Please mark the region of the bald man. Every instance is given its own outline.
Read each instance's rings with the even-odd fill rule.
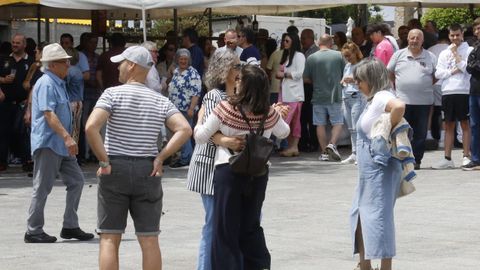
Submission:
[[[340,81],[342,80],[345,63],[340,52],[331,49],[333,45],[333,39],[328,35],[321,35],[319,42],[319,51],[309,56],[306,62],[304,73],[304,82],[313,84],[313,94],[312,98],[313,112],[313,122],[316,127],[317,136],[321,152],[318,160],[325,161],[333,160],[338,162],[342,159],[337,149],[336,144],[341,132],[343,123],[342,102],[342,88]],[[327,119],[332,126],[332,134],[330,140],[327,137],[325,126],[328,124]]]
[[[392,82],[394,82],[396,92],[399,99],[406,103],[406,108],[404,117],[410,124],[413,130],[413,138],[411,142],[415,159],[415,168],[420,170],[420,166],[425,150],[425,142],[427,134],[429,114],[432,104],[434,103],[433,86],[436,81],[434,74],[436,69],[437,59],[435,55],[422,47],[424,39],[423,31],[416,29],[411,29],[408,34],[408,47],[395,52],[390,61],[387,67],[389,71]]]

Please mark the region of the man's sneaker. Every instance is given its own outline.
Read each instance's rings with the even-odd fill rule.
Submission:
[[[90,233],[87,233],[82,230],[79,228],[72,228],[74,229],[66,228],[62,228],[60,235],[62,238],[66,239],[70,239],[74,238],[79,240],[82,241],[86,241],[94,238],[94,235]]]
[[[189,164],[188,163],[184,163],[177,161],[179,162],[175,162],[175,163],[170,165],[169,167],[172,169],[177,169],[182,168],[187,166],[188,168]]]
[[[453,169],[455,168],[453,160],[448,160],[444,158],[442,160],[432,166],[432,169],[439,169],[437,170],[446,169]]]
[[[464,156],[462,160],[462,166],[464,166],[468,165],[471,161],[469,157]]]
[[[324,152],[324,153],[321,154],[318,158],[318,160],[323,161],[329,161],[329,156],[328,154]]]
[[[469,161],[471,162],[466,165],[462,166],[462,170],[468,171],[479,170],[480,170],[480,163],[475,162],[473,161]]]
[[[27,232],[26,231],[24,238],[24,242],[27,243],[53,243],[57,241],[57,238],[49,235],[44,232],[40,234],[34,235],[32,235]]]
[[[341,161],[341,164],[354,164],[356,161],[356,155],[352,153],[347,159]]]
[[[341,157],[335,145],[333,144],[328,144],[326,148],[326,150],[328,154],[330,159],[337,161],[340,161],[341,159]]]

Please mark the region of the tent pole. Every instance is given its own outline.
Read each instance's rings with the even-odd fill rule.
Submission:
[[[37,43],[38,45],[41,41],[41,6],[39,5],[37,5]]]
[[[173,9],[173,25],[175,37],[175,45],[179,46],[178,45],[178,20],[177,9]]]
[[[48,17],[46,18],[45,19],[45,41],[50,42],[50,22]]]
[[[209,8],[208,11],[208,21],[209,33],[209,37],[212,37],[213,36],[212,21],[212,8]]]
[[[417,13],[418,20],[421,20],[423,13],[422,3],[420,2],[418,2]]]
[[[146,14],[144,5],[142,3],[142,13],[143,29],[143,40],[144,42],[147,41],[147,37],[146,20]]]

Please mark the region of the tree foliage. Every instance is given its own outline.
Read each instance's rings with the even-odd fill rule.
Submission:
[[[359,5],[346,5],[348,6],[337,7],[324,9],[320,9],[307,11],[299,12],[299,17],[320,18],[325,18],[328,24],[333,24],[346,23],[349,17],[351,17],[357,23],[361,21],[360,16]],[[383,21],[383,16],[379,12],[382,10],[380,6],[376,5],[368,5],[368,12],[369,22],[374,21]]]
[[[439,29],[449,28],[447,27],[454,23],[459,23],[464,25],[468,25],[472,23],[476,16],[480,16],[480,9],[475,9],[473,17],[469,9],[463,8],[432,8],[428,9],[422,17],[422,24],[429,20],[436,22],[438,30]]]

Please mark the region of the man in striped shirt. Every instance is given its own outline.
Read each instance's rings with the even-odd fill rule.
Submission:
[[[124,84],[106,89],[98,101],[86,124],[86,135],[92,149],[99,161],[100,168],[96,171],[99,178],[98,193],[98,222],[97,232],[100,236],[99,269],[119,269],[118,250],[122,235],[125,229],[129,210],[134,223],[136,234],[142,250],[144,269],[161,269],[161,257],[158,239],[163,194],[161,179],[163,161],[178,150],[191,136],[191,128],[187,121],[169,100],[157,92],[145,86],[146,77],[153,62],[148,50],[139,46],[134,46],[127,49],[121,54],[111,58],[111,62],[119,62],[119,81]],[[173,132],[173,136],[159,154],[156,142],[163,124]],[[107,122],[105,144],[101,140],[100,129]]]

